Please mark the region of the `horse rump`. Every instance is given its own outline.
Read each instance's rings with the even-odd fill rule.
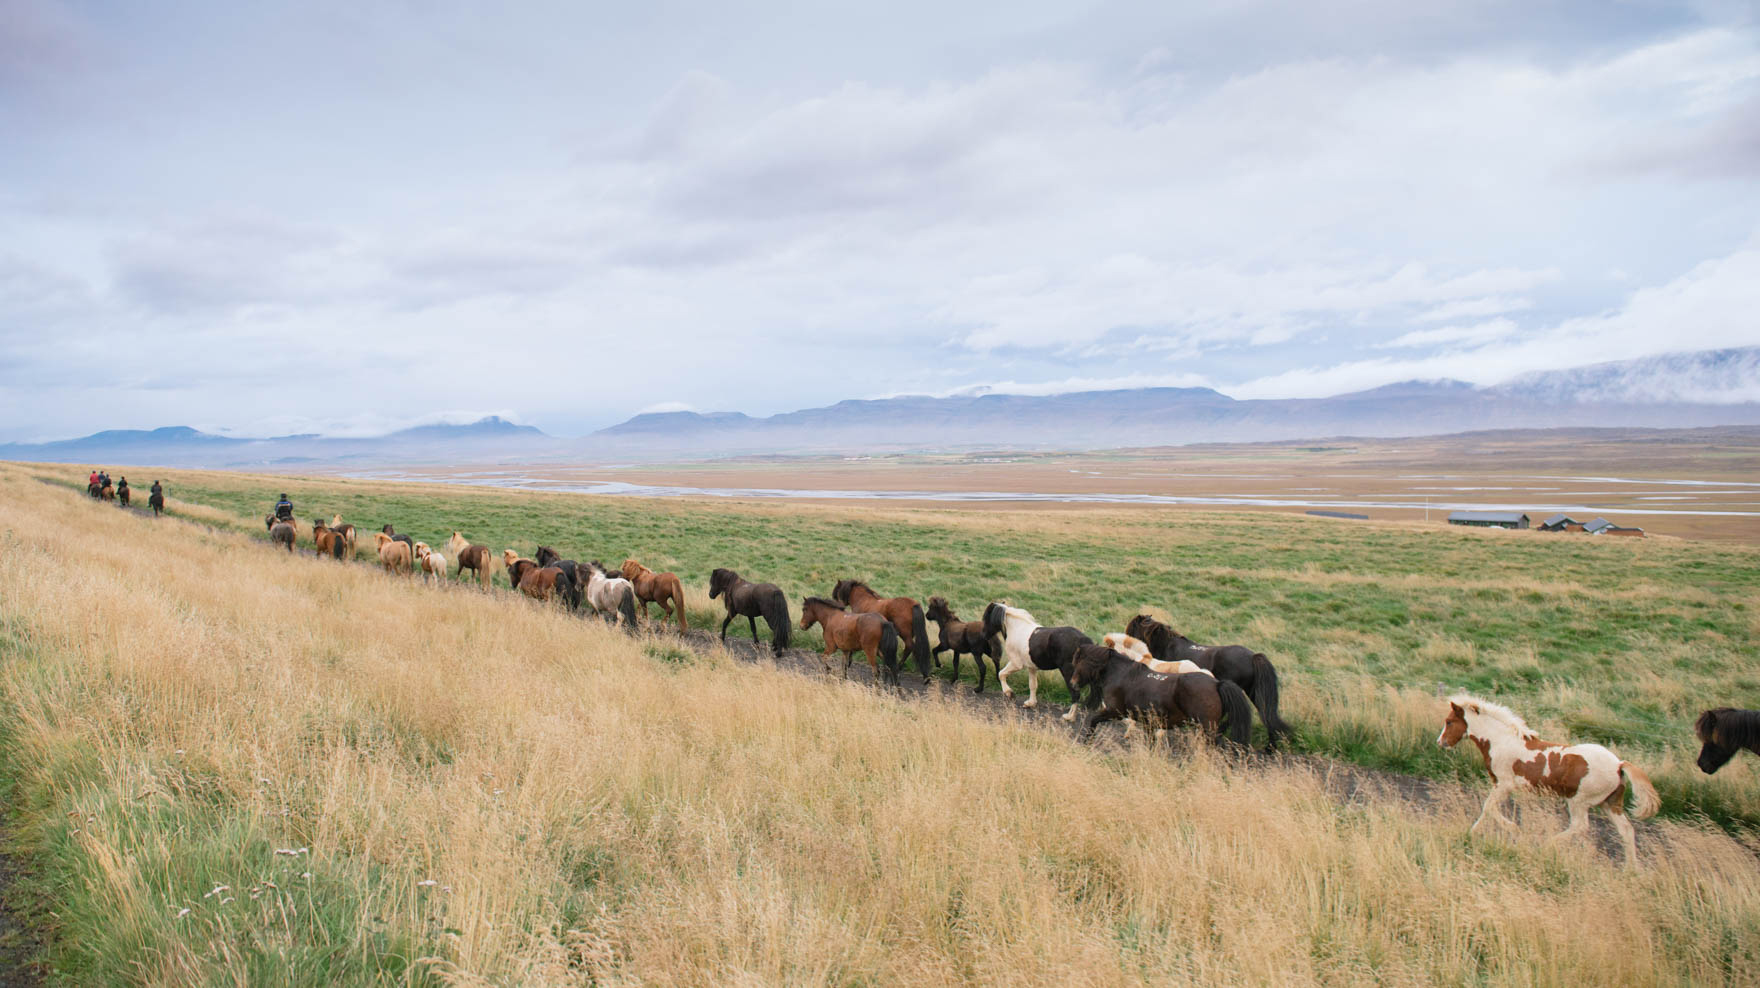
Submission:
[[[771,626],[773,633],[773,653],[779,656],[789,646],[791,620],[789,614],[786,596],[779,588],[773,587],[760,603],[762,617]]]
[[[919,604],[912,604],[912,626],[914,654],[919,672],[927,683],[930,675],[931,647],[927,631],[924,608]]]
[[[889,622],[884,622],[879,646],[880,655],[888,675],[889,683],[897,686],[899,678],[899,657],[898,653],[899,639],[896,628]]]
[[[1251,740],[1252,708],[1244,691],[1236,684],[1227,680],[1215,680],[1216,686],[1222,703],[1226,724],[1220,736],[1243,748],[1249,747]]]
[[[162,494],[155,493],[149,496],[149,504],[156,516],[164,511],[164,500]]]
[[[635,591],[632,585],[627,585],[621,597],[618,607],[619,617],[627,628],[632,631],[636,628],[637,619],[635,609]]]
[[[1274,666],[1263,653],[1255,653],[1251,660],[1253,675],[1253,705],[1258,709],[1267,729],[1269,748],[1275,749],[1280,735],[1287,737],[1293,733],[1288,724],[1282,720],[1278,712],[1279,694],[1277,674]]]

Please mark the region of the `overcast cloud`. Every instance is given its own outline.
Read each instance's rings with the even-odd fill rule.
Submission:
[[[645,409],[738,410],[760,415],[854,397],[992,389],[1029,392],[1153,384],[1212,386],[1237,397],[1320,396],[1421,377],[1493,383],[1527,372],[1685,349],[1760,344],[1760,31],[1750,3],[1353,2],[1340,5],[1015,3],[982,10],[938,3],[786,6],[669,3],[587,11],[581,4],[67,4],[52,0],[0,0],[0,440],[64,437],[104,428],[187,424],[244,434],[320,431],[359,435],[426,421],[504,414],[562,435],[584,433]]]

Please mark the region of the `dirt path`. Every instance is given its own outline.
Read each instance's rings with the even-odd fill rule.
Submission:
[[[21,869],[19,860],[11,851],[9,828],[0,827],[0,988],[32,988],[45,983],[45,971],[37,959],[42,953],[41,921],[32,914],[41,910],[41,904],[35,904],[35,910],[25,902],[25,896],[17,889]]]

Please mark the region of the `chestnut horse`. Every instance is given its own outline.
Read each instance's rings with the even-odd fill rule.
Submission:
[[[852,579],[843,579],[835,585],[832,596],[834,600],[858,612],[878,613],[893,623],[901,639],[909,644],[916,661],[917,667],[925,682],[929,679],[931,652],[923,608],[913,599],[906,597],[882,598],[864,582]]]
[[[508,548],[503,550],[503,568],[507,571],[510,587],[518,589],[527,572],[540,568],[540,564],[531,559],[520,557],[514,549]]]
[[[451,534],[446,546],[447,553],[459,563],[459,577],[463,578],[465,569],[475,573],[483,589],[489,589],[493,566],[493,556],[487,547],[473,544],[464,538],[461,533],[455,530]]]
[[[313,534],[316,554],[320,556],[328,555],[340,561],[346,561],[347,540],[339,533],[329,528],[320,518],[313,521]]]
[[[839,603],[819,597],[809,597],[803,602],[800,626],[803,632],[816,623],[821,626],[825,644],[821,665],[828,674],[830,670],[829,658],[836,651],[842,651],[845,656],[843,675],[846,680],[854,652],[860,650],[868,657],[875,681],[896,685],[898,681],[898,636],[895,626],[882,616],[871,612],[855,614],[845,611]],[[884,674],[880,664],[882,658],[885,662]]]
[[[663,622],[671,619],[675,610],[680,632],[688,631],[686,620],[682,583],[674,572],[654,572],[632,558],[626,558],[621,567],[622,576],[633,585],[644,621],[649,617],[648,604],[658,602],[663,608]]]
[[[939,653],[944,650],[952,652],[952,681],[957,683],[960,677],[960,659],[962,653],[972,655],[977,668],[978,680],[973,692],[983,692],[987,672],[985,657],[990,658],[997,669],[1001,666],[996,662],[1000,646],[983,634],[983,621],[961,621],[951,610],[945,598],[932,595],[925,613],[928,619],[938,623],[940,642],[931,651],[932,657],[939,666]]]
[[[561,598],[565,604],[571,596],[570,582],[562,569],[554,566],[528,568],[524,570],[518,584],[518,590],[525,595],[537,600],[548,601],[555,595]]]
[[[535,557],[540,566],[554,566],[561,569],[570,582],[564,598],[571,611],[579,609],[587,577],[583,567],[573,560],[561,558],[559,553],[550,546],[541,545],[536,548]]]
[[[720,631],[720,642],[725,645],[727,627],[735,616],[747,616],[755,643],[758,639],[754,620],[761,615],[773,632],[773,651],[778,656],[788,646],[790,627],[786,598],[774,583],[751,583],[731,569],[717,568],[712,572],[710,580],[710,599],[722,598],[727,614]]]
[[[1147,643],[1154,657],[1165,661],[1188,660],[1219,678],[1231,681],[1248,693],[1266,726],[1269,747],[1275,750],[1279,735],[1288,736],[1292,731],[1278,714],[1279,691],[1276,669],[1264,654],[1241,645],[1201,646],[1191,641],[1147,614],[1138,614],[1127,623],[1126,633]]]

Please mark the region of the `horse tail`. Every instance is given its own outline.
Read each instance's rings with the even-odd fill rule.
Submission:
[[[894,625],[890,622],[884,622],[879,648],[884,663],[894,682],[896,682],[899,665],[898,649],[900,638]]]
[[[773,630],[773,651],[778,655],[789,646],[790,622],[786,598],[779,588],[762,602],[762,616]]]
[[[912,613],[912,632],[914,640],[914,652],[919,673],[927,679],[930,673],[931,653],[931,645],[928,635],[923,607],[919,604],[913,604]]]
[[[339,535],[332,537],[330,546],[332,555],[336,560],[343,561],[346,559],[345,553],[347,548],[346,540]]]
[[[1655,815],[1660,808],[1660,797],[1647,775],[1633,763],[1621,761],[1619,765],[1619,773],[1631,787],[1633,802],[1630,815],[1635,819],[1646,819]]]
[[[628,628],[632,629],[636,627],[637,619],[634,604],[635,593],[633,586],[625,588],[618,606],[620,617]]]
[[[1253,703],[1258,709],[1267,729],[1269,746],[1275,748],[1279,734],[1290,737],[1292,730],[1278,715],[1279,696],[1277,674],[1273,665],[1263,653],[1255,653],[1251,660],[1253,675]]]
[[[1229,740],[1242,747],[1250,746],[1252,707],[1244,691],[1236,684],[1227,680],[1218,680],[1217,685],[1227,722],[1224,734]]]
[[[681,581],[674,575],[669,591],[673,602],[676,608],[680,632],[688,632],[685,610],[685,601]]]

